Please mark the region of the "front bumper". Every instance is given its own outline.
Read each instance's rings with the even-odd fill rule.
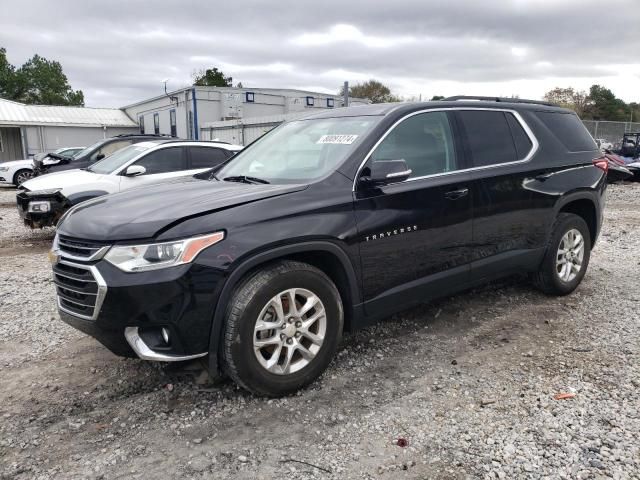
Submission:
[[[41,228],[51,226],[55,226],[63,214],[70,206],[64,196],[59,193],[53,194],[39,194],[36,192],[20,191],[16,196],[16,201],[18,213],[26,225],[32,228]],[[29,204],[35,201],[45,201],[50,203],[49,211],[45,212],[29,212]]]
[[[125,273],[104,260],[89,262],[65,259],[63,255],[53,266],[60,316],[63,321],[96,339],[116,355],[160,361],[181,361],[206,356],[209,351],[209,341],[214,310],[224,278],[223,273],[216,269],[195,263],[147,272]],[[169,342],[165,341],[161,333],[162,328],[168,332]]]

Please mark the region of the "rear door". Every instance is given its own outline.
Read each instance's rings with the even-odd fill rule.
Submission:
[[[464,140],[465,150],[472,163],[470,187],[473,210],[473,236],[472,265],[473,275],[476,280],[502,275],[507,270],[518,270],[525,262],[536,262],[534,249],[543,242],[543,232],[537,219],[545,213],[536,210],[532,201],[533,193],[529,187],[532,167],[530,160],[535,151],[537,142],[518,113],[513,111],[486,109],[458,110],[455,115]]]
[[[146,170],[144,174],[132,177],[121,175],[120,190],[125,190],[131,188],[157,183],[183,175],[188,174],[188,164],[186,151],[185,147],[178,146],[156,150],[135,161],[132,165],[143,166]]]
[[[356,183],[355,212],[359,234],[365,307],[369,316],[382,316],[397,309],[398,304],[408,306],[457,288],[467,282],[470,269],[471,217],[472,213],[468,181],[468,172],[464,171],[464,157],[456,144],[451,115],[443,111],[430,111],[411,115],[392,128],[370,155],[361,172],[365,174],[375,160],[404,160],[412,171],[411,177],[406,181],[375,188],[364,188]]]

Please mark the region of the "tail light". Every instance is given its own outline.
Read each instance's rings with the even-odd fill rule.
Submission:
[[[600,169],[605,172],[605,174],[608,172],[609,166],[608,160],[604,157],[600,157],[593,160],[593,162],[594,166]]]

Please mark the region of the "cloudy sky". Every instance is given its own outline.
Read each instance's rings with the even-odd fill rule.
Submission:
[[[353,83],[375,77],[390,86],[395,93],[408,97],[463,94],[496,95],[538,98],[554,86],[572,86],[586,90],[593,83],[604,84],[626,101],[640,101],[640,10],[636,0],[434,0],[354,1],[336,0],[218,1],[144,2],[136,0],[1,0],[0,45],[6,48],[10,62],[19,65],[35,53],[61,62],[73,87],[84,91],[87,106],[121,106],[162,93],[162,80],[168,78],[170,90],[190,84],[193,70],[216,65],[247,87],[289,87],[335,93],[345,79]]]

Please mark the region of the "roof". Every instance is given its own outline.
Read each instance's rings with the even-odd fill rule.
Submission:
[[[316,92],[291,88],[260,88],[238,87],[197,86],[185,86],[185,87],[139,101],[133,103],[122,107],[123,110],[161,99],[173,96],[177,96],[181,93],[195,89],[199,91],[227,93],[237,93],[252,92],[266,95],[289,96],[297,95],[304,96],[312,96],[333,98],[337,100],[341,99],[343,95],[328,93]],[[369,100],[361,98],[350,97],[350,101],[364,102]]]
[[[47,125],[93,127],[137,127],[137,124],[120,109],[38,105],[28,105],[3,99],[0,99],[0,125]]]

